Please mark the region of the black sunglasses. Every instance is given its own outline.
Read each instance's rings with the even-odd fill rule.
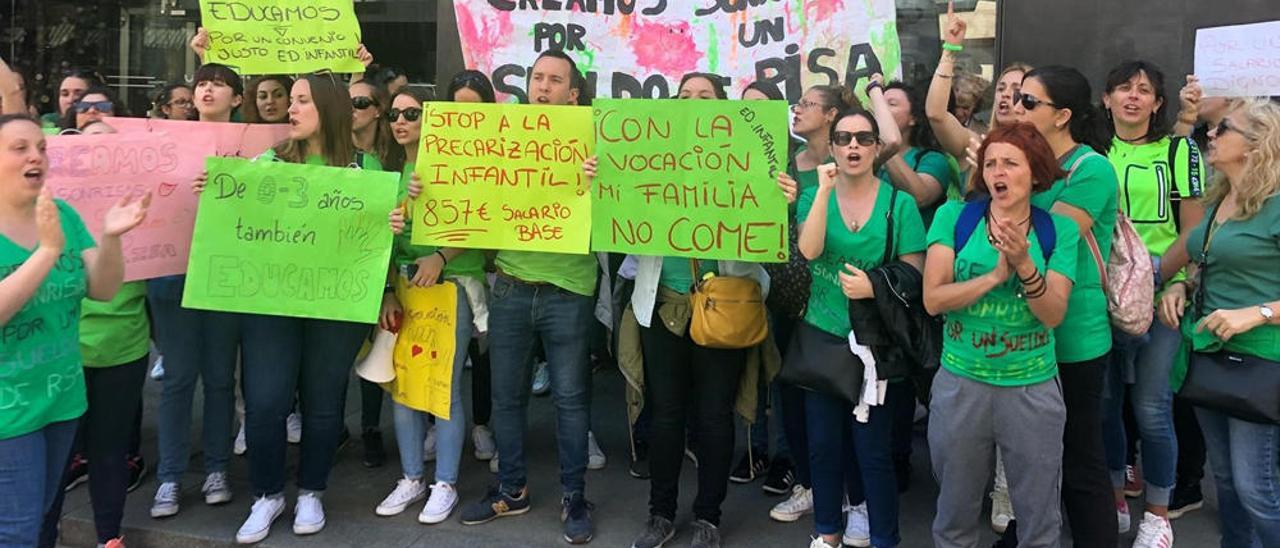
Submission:
[[[92,109],[94,109],[101,113],[111,113],[113,110],[113,103],[110,101],[78,101],[73,104],[73,107],[77,113],[85,113]]]
[[[836,146],[847,146],[856,140],[859,145],[864,146],[871,146],[879,142],[878,136],[875,132],[869,131],[860,131],[856,132],[842,131],[837,131],[833,134],[832,143]]]
[[[1253,136],[1233,126],[1227,118],[1223,118],[1216,126],[1214,132],[1215,137],[1220,137],[1225,133],[1229,131],[1234,131],[1252,142]]]
[[[1045,100],[1039,99],[1031,95],[1022,93],[1021,90],[1013,93],[1013,103],[1016,104],[1021,103],[1024,109],[1029,111],[1035,109],[1040,105],[1047,105],[1054,108],[1060,108],[1055,104]]]
[[[419,120],[424,112],[422,108],[413,107],[401,110],[394,108],[388,111],[386,115],[388,122],[396,122],[400,117],[402,113],[404,118],[407,122],[414,122]]]
[[[356,96],[351,99],[353,107],[358,110],[364,110],[376,105],[375,99],[367,96]]]

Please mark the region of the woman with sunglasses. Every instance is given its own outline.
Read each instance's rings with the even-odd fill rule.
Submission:
[[[1160,320],[1170,328],[1180,327],[1190,349],[1194,354],[1224,352],[1260,361],[1270,375],[1279,374],[1280,350],[1280,290],[1280,232],[1280,103],[1255,98],[1230,111],[1210,134],[1208,161],[1218,173],[1203,199],[1210,212],[1185,237],[1186,250],[1196,262],[1188,279],[1168,285],[1159,305]],[[1280,425],[1243,420],[1200,405],[1195,409],[1204,435],[1217,493],[1222,547],[1253,546],[1280,548],[1280,485],[1275,471],[1280,467],[1276,441],[1280,436]]]
[[[84,92],[84,94],[67,109],[66,113],[60,121],[59,126],[63,132],[77,133],[89,123],[102,120],[116,115],[117,103],[113,92],[105,87],[92,87]]]
[[[150,113],[150,118],[173,120],[191,120],[195,118],[196,112],[194,108],[193,95],[191,88],[183,84],[172,84],[165,87],[158,92],[153,102],[153,107]]]
[[[170,276],[148,280],[147,294],[158,346],[165,354],[165,373],[157,422],[159,463],[157,469],[158,486],[150,510],[151,518],[172,517],[180,512],[181,486],[191,459],[191,428],[193,399],[197,382],[201,385],[204,404],[201,449],[206,477],[200,492],[207,506],[229,503],[233,496],[227,474],[233,447],[235,404],[235,373],[241,345],[241,314],[191,309],[181,306],[186,276]],[[229,122],[242,100],[243,85],[239,75],[226,65],[204,64],[194,73],[195,106],[200,122]]]
[[[7,405],[0,412],[0,484],[5,488],[0,500],[0,546],[37,546],[42,520],[58,492],[79,421],[88,406],[84,361],[80,351],[82,302],[87,298],[100,304],[112,300],[122,284],[124,269],[120,237],[145,220],[150,198],[125,197],[104,214],[100,241],[96,244],[76,211],[61,200],[55,200],[44,184],[49,169],[45,138],[37,121],[22,115],[0,115],[0,228],[0,327],[6,333],[26,333],[24,337],[8,336],[0,350],[0,389],[10,402],[21,401],[23,405]],[[126,477],[122,446],[116,461],[120,474]],[[95,503],[103,501],[108,494],[95,489]],[[128,405],[124,423],[131,423],[133,407]],[[108,441],[118,447],[129,441],[125,438]],[[102,396],[98,390],[89,390],[90,397]],[[115,536],[101,542],[120,542]],[[104,518],[100,532],[108,532]],[[103,453],[102,463],[111,460]]]
[[[932,530],[935,545],[944,548],[977,546],[981,527],[973,519],[979,512],[997,447],[1002,447],[1014,506],[1019,517],[1017,543],[1028,548],[1059,546],[1060,533],[1059,492],[1066,411],[1058,384],[1054,329],[1063,319],[1077,266],[1078,230],[1068,217],[1033,206],[1033,196],[1048,190],[1064,174],[1046,140],[1030,124],[1010,123],[994,129],[979,148],[970,192],[980,199],[973,202],[948,202],[939,209],[928,234],[929,249],[924,272],[924,305],[931,315],[947,314],[941,365],[932,385],[928,437],[933,468],[940,487]],[[1011,348],[1000,341],[1022,341]]]
[[[1185,241],[1184,235],[1203,218],[1204,209],[1197,199],[1201,196],[1205,174],[1199,151],[1190,138],[1170,139],[1165,114],[1164,74],[1155,65],[1144,61],[1128,61],[1117,66],[1108,74],[1103,100],[1114,129],[1109,158],[1120,178],[1120,210],[1128,216],[1155,261],[1157,293],[1165,287],[1163,280],[1179,281],[1186,254],[1165,254]],[[1104,441],[1117,509],[1128,506],[1125,499],[1127,436],[1140,436],[1146,511],[1158,516],[1167,516],[1176,484],[1178,445],[1173,420],[1173,394],[1167,381],[1182,337],[1177,331],[1155,322],[1144,336],[1134,337],[1115,330],[1113,336],[1115,346],[1107,369],[1104,400]],[[1155,546],[1149,542],[1166,535],[1161,520],[1143,519],[1135,546]],[[1126,432],[1123,417],[1126,384],[1139,432]]]
[[[1050,66],[1029,70],[1014,98],[1014,112],[1022,121],[1032,124],[1049,144],[1060,166],[1068,175],[1031,199],[1036,206],[1075,220],[1080,234],[1075,280],[1065,318],[1055,331],[1057,367],[1067,414],[1063,443],[1062,499],[1076,546],[1109,546],[1115,544],[1118,531],[1128,530],[1127,504],[1117,505],[1112,493],[1102,435],[1101,400],[1112,341],[1107,304],[1100,273],[1110,256],[1117,213],[1117,176],[1114,168],[1104,155],[1111,146],[1111,136],[1103,114],[1093,105],[1089,81],[1074,68]],[[1095,258],[1092,249],[1096,248],[1100,258]]]
[[[875,161],[883,154],[879,134],[879,121],[869,112],[854,108],[836,115],[828,136],[835,162],[818,167],[818,186],[801,191],[796,219],[800,226],[799,250],[808,261],[813,280],[803,323],[799,324],[791,344],[812,358],[835,350],[843,358],[849,350],[852,329],[849,320],[849,300],[875,298],[867,271],[882,265],[886,257],[922,269],[925,231],[913,198],[901,194],[875,176]],[[897,488],[891,451],[892,413],[887,400],[884,406],[871,406],[864,418],[854,419],[852,404],[834,395],[805,390],[803,394],[816,534],[811,547],[841,546],[841,541],[857,546],[893,547],[899,544]],[[841,533],[844,500],[855,507],[848,520],[857,524]],[[892,214],[892,236],[887,219]]]
[[[293,84],[293,79],[284,75],[267,75],[249,79],[245,94],[251,99],[244,102],[242,106],[244,121],[248,123],[265,123],[269,124],[288,123],[289,94]]]
[[[389,516],[401,513],[410,505],[430,495],[417,519],[421,524],[437,524],[447,519],[459,502],[456,486],[465,441],[467,421],[463,401],[462,376],[473,331],[487,327],[476,324],[477,318],[485,317],[484,255],[481,250],[411,245],[412,222],[406,220],[395,237],[391,278],[395,283],[427,288],[443,281],[453,282],[457,293],[456,327],[450,401],[449,420],[435,417],[435,482],[429,486],[424,481],[424,445],[428,432],[428,420],[432,415],[393,401],[396,435],[404,477],[374,511],[379,515]],[[407,196],[419,192],[417,178],[414,174],[421,134],[423,109],[426,99],[410,87],[396,94],[386,117],[390,121],[394,137],[406,157],[401,181],[400,200],[403,204]],[[404,311],[395,293],[390,291],[384,295],[379,324],[383,329],[394,330]]]

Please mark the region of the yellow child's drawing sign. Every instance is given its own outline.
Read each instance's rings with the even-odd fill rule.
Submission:
[[[456,350],[457,288],[452,282],[443,282],[427,288],[420,288],[409,284],[401,277],[397,283],[396,293],[404,312],[393,355],[396,378],[389,384],[394,401],[411,408],[430,413],[444,420],[450,420],[452,369]]]

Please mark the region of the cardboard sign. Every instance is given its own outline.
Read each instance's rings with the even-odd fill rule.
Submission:
[[[185,139],[189,136],[211,134],[215,140],[216,146],[215,155],[221,157],[236,157],[252,159],[288,137],[289,124],[254,124],[184,121],[156,119],[112,117],[104,120],[121,133],[144,132],[152,132],[163,133]]]
[[[395,205],[398,181],[395,173],[344,168],[211,157],[207,163],[208,183],[200,198],[182,306],[199,309],[376,323],[390,258],[392,235],[386,218]]]
[[[206,133],[195,133],[175,139],[164,133],[117,134],[52,136],[47,138],[49,165],[46,185],[56,197],[66,201],[77,210],[95,239],[100,239],[103,220],[107,211],[124,197],[152,192],[152,199],[146,220],[122,237],[126,282],[184,273],[186,269],[190,250],[197,200],[189,185],[204,168],[205,158],[215,154],[214,135]]]
[[[450,420],[451,393],[456,345],[457,302],[458,294],[457,287],[451,282],[442,282],[430,287],[422,288],[406,284],[404,278],[399,277],[396,292],[404,311],[393,354],[393,360],[396,376],[390,387],[393,400],[410,408],[430,413],[444,420]]]
[[[1197,29],[1193,67],[1206,96],[1247,97],[1280,95],[1280,20],[1250,24]]]
[[[241,75],[292,74],[328,70],[338,73],[358,73],[366,69],[356,56],[360,41],[360,29],[351,0],[200,0],[202,25],[208,30],[210,43],[205,56],[206,61],[224,64],[235,68]]]
[[[572,253],[585,254],[589,247],[591,202],[581,164],[594,153],[591,112],[589,107],[430,102],[424,105],[421,139],[416,171],[424,186],[423,194],[411,205],[412,243],[453,247]]]
[[[894,0],[837,1],[833,0],[788,1],[732,0],[677,1],[671,0],[533,2],[525,0],[453,0],[466,65],[491,75],[499,96],[526,101],[526,83],[537,55],[550,49],[560,49],[572,56],[599,97],[675,97],[681,75],[691,72],[710,72],[727,79],[735,99],[750,82],[758,80],[775,85],[794,104],[811,85],[849,85],[861,91],[869,75],[879,71],[889,79],[901,78],[901,54],[896,23],[897,14]]]
[[[778,262],[788,260],[787,201],[775,182],[787,163],[787,105],[780,101],[628,100],[601,99],[595,102],[596,139],[598,143],[598,175],[593,187],[592,249],[655,256],[669,256],[761,262]]]

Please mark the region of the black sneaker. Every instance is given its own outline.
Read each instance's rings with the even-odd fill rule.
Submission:
[[[363,455],[362,462],[365,467],[370,468],[374,468],[381,467],[385,462],[386,458],[386,454],[383,443],[381,432],[375,428],[365,429],[362,435]]]
[[[674,537],[675,529],[672,521],[664,517],[655,515],[651,515],[645,525],[645,529],[637,539],[632,543],[631,548],[660,548]]]
[[[486,523],[500,517],[519,515],[529,511],[530,505],[526,487],[521,489],[515,495],[504,493],[496,486],[491,488],[485,498],[463,507],[460,517],[461,523],[465,525],[473,525]]]
[[[794,466],[789,458],[776,458],[771,463],[764,483],[762,489],[765,493],[775,495],[783,495],[791,493],[792,487],[795,482]]]
[[[1016,525],[1016,520],[1011,520],[1008,525],[1005,531],[997,541],[993,544],[991,548],[1014,548],[1018,547]]]
[[[768,458],[761,453],[754,453],[754,460],[748,455],[744,455],[734,470],[729,477],[730,481],[740,484],[750,483],[762,475],[769,467],[769,463]]]
[[[563,507],[561,518],[564,525],[564,539],[571,544],[585,544],[593,540],[594,530],[591,515],[593,505],[585,499],[582,493],[575,493],[564,498],[562,502]]]
[[[1203,508],[1204,499],[1199,484],[1191,484],[1187,485],[1177,485],[1172,493],[1170,503],[1168,507],[1168,518],[1171,520],[1177,519],[1189,512]]]
[[[636,443],[634,453],[632,456],[629,468],[629,472],[632,477],[639,479],[646,480],[650,478],[650,465],[647,453],[647,446],[640,443]]]
[[[720,548],[721,544],[719,531],[717,526],[705,520],[699,519],[692,524],[693,533],[690,548]]]
[[[88,462],[83,455],[76,453],[72,458],[66,473],[66,484],[65,491],[69,492],[78,486],[84,483],[88,480]]]
[[[127,487],[127,492],[131,492],[137,489],[141,485],[142,481],[148,473],[149,469],[145,461],[141,455],[133,455],[127,457],[126,463],[129,471],[129,483]]]

